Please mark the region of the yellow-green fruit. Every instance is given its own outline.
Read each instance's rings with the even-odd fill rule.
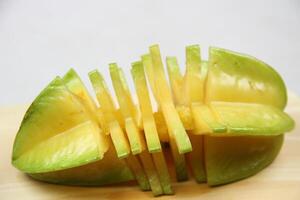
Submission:
[[[72,68],[62,79],[57,77],[39,94],[28,109],[21,124],[13,145],[12,165],[36,179],[51,183],[77,185],[103,185],[127,181],[136,180],[143,191],[152,189],[154,196],[173,193],[168,170],[176,171],[177,181],[186,180],[191,173],[195,177],[197,182],[206,182],[212,186],[224,184],[239,180],[255,174],[271,163],[279,152],[283,142],[284,133],[292,130],[295,122],[283,110],[287,101],[286,88],[279,74],[268,65],[252,57],[219,48],[209,48],[209,61],[201,61],[199,45],[188,46],[186,50],[187,56],[187,67],[185,75],[181,75],[176,58],[168,56],[167,61],[170,86],[167,81],[158,45],[152,45],[149,54],[142,56],[142,60],[132,64],[132,73],[137,93],[138,101],[133,100],[122,70],[115,64],[110,65],[111,75],[118,105],[117,106],[100,73],[96,71],[90,72],[90,79],[95,90],[99,106],[94,101],[76,72]],[[150,88],[157,105],[156,112],[152,107]],[[166,163],[167,157],[173,158],[173,162]],[[186,161],[192,170],[189,174]]]

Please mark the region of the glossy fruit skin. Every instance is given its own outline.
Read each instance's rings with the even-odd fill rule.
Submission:
[[[68,91],[60,78],[56,77],[36,98],[27,110],[25,115],[22,121],[16,137],[14,142],[13,151],[12,161],[13,161],[19,158],[21,154],[27,151],[33,146],[37,144],[42,140],[45,140],[69,129],[81,123],[85,122],[89,120],[89,116],[86,114],[86,110],[81,105],[80,101],[73,95]],[[56,122],[48,121],[47,119],[51,118],[51,117],[55,118]],[[74,113],[71,115],[68,113]],[[67,104],[69,106],[64,106]]]
[[[223,49],[211,47],[209,51],[209,69],[206,85],[206,102],[213,101],[243,102],[260,103],[277,107],[282,110],[285,108],[287,101],[287,96],[286,87],[281,77],[275,70],[265,63],[253,57]]]
[[[275,70],[265,63],[253,57],[246,55],[219,48],[211,47],[209,50],[209,61],[208,74],[206,78],[205,102],[222,101],[233,103],[231,102],[258,104],[263,104],[267,105],[266,109],[273,109],[279,112],[285,108],[287,101],[287,96],[286,87],[281,77]],[[229,124],[239,124],[243,126],[237,127],[228,131],[234,133],[235,137],[217,137],[205,136],[204,145],[205,159],[207,178],[207,183],[212,186],[225,184],[245,178],[255,174],[270,164],[276,157],[280,151],[284,138],[280,128],[276,130],[276,124],[264,130],[275,129],[271,131],[274,136],[269,136],[261,132],[257,132],[242,125],[243,123],[247,124],[246,118],[252,114],[259,115],[267,119],[271,116],[266,116],[260,109],[258,113],[244,112],[245,116],[241,115],[239,120],[229,122]],[[264,120],[258,119],[257,124],[264,124]],[[290,121],[291,124],[285,124],[292,129],[294,122]],[[228,111],[228,116],[225,116],[225,122],[232,113]],[[239,136],[238,132],[243,133]],[[277,132],[277,136],[273,133]]]
[[[250,176],[260,171],[271,163],[272,163],[278,154],[282,146],[284,138],[283,134],[276,136],[261,136],[221,137],[215,137],[205,136],[205,140],[204,144],[205,148],[205,160],[208,185],[213,186],[220,185],[236,181]]]

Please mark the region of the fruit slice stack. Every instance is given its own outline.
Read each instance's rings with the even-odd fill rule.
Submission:
[[[149,53],[142,56],[140,60],[132,63],[131,73],[138,101],[133,100],[122,69],[115,63],[108,65],[116,99],[112,96],[102,75],[96,69],[88,74],[98,102],[94,101],[76,72],[72,69],[62,78],[56,77],[37,97],[27,111],[22,122],[14,143],[12,161],[13,165],[22,171],[39,180],[54,183],[76,185],[103,185],[136,180],[142,190],[152,190],[154,196],[174,193],[171,184],[173,172],[178,182],[187,180],[191,174],[198,183],[205,182],[212,186],[232,182],[253,175],[271,163],[277,155],[283,142],[283,134],[293,129],[294,122],[283,110],[287,102],[286,89],[281,77],[268,65],[252,57],[218,48],[209,48],[209,61],[202,61],[200,54],[200,47],[196,45],[186,47],[186,70],[184,76],[181,73],[176,57],[166,57],[168,79],[166,74],[158,45],[154,45],[149,48]],[[155,102],[150,99],[153,94]],[[153,109],[156,102],[157,110]]]

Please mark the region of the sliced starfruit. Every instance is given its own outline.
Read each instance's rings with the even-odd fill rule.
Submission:
[[[276,157],[283,143],[284,133],[292,130],[295,122],[283,110],[287,101],[286,88],[279,74],[268,65],[252,57],[215,47],[210,48],[208,61],[201,60],[199,45],[191,45],[186,48],[186,70],[184,75],[181,74],[176,57],[167,57],[166,61],[170,87],[167,81],[158,45],[154,45],[149,48],[150,54],[143,55],[141,60],[132,64],[132,74],[137,95],[139,101],[134,103],[122,70],[115,64],[110,64],[110,73],[119,108],[115,104],[102,75],[97,71],[93,71],[89,74],[100,108],[96,105],[77,73],[72,69],[62,78],[56,77],[36,98],[28,109],[21,124],[13,145],[12,165],[36,179],[52,183],[76,185],[103,185],[127,181],[136,180],[142,190],[152,190],[154,196],[165,194],[173,194],[170,173],[175,169],[177,181],[186,180],[189,174],[193,175],[197,182],[206,182],[212,186],[233,182],[255,174],[271,163]],[[153,109],[151,101],[151,91],[157,103],[157,110]]]

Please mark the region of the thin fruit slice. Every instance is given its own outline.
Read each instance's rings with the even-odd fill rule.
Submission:
[[[205,62],[201,62],[200,49],[199,45],[192,45],[187,47],[186,48],[186,67],[185,82],[184,82],[187,94],[189,97],[189,104],[191,108],[194,121],[195,125],[195,129],[194,134],[200,134],[207,133],[213,131],[213,132],[218,131],[222,131],[226,130],[226,128],[215,121],[213,114],[209,112],[209,108],[204,104],[204,94],[206,71],[202,70],[202,66],[207,69],[207,66],[205,66]]]
[[[124,121],[126,133],[130,143],[131,151],[133,155],[142,153],[145,149],[145,142],[143,137],[138,127],[138,113],[131,97],[124,75],[121,69],[115,63],[111,63],[109,68],[112,81],[115,92],[120,108],[121,113]],[[148,180],[142,165],[138,159],[139,156],[130,156],[127,160],[135,174],[140,186],[144,190],[149,190],[151,187]],[[143,175],[146,179],[140,177]],[[155,195],[157,191],[153,191]]]
[[[185,109],[190,109],[185,105],[188,105],[189,99],[186,95],[182,95],[186,88],[184,88],[184,80],[182,75],[181,74],[177,60],[175,57],[167,57],[166,59],[169,78],[170,83],[173,97],[176,105],[176,109],[184,126],[185,129],[189,129],[193,128],[193,124],[188,122],[192,122],[192,119],[186,114],[191,112]],[[188,179],[188,176],[186,164],[184,155],[182,155],[178,154],[176,144],[175,146],[174,141],[169,141],[174,162],[175,166],[176,177],[178,181],[183,181]]]
[[[188,84],[192,84],[194,80],[193,74],[189,68],[188,76],[185,76],[185,78],[181,75],[177,60],[175,57],[167,57],[166,61],[167,63],[167,67],[169,76],[169,80],[171,85],[173,97],[177,103],[176,106],[177,111],[180,116],[181,120],[183,123],[186,130],[194,130],[194,125],[193,120],[190,109],[190,103],[191,99],[189,94],[190,90],[196,89],[193,87],[188,87]],[[184,180],[188,179],[188,175],[184,157],[177,155],[173,149],[175,149],[174,145],[170,140],[170,144],[172,148],[172,153],[173,157],[178,159],[174,160],[175,164],[175,168],[177,180]],[[187,157],[190,164],[194,172],[195,171],[204,171],[204,167],[200,168],[194,168],[196,167],[200,167],[200,165],[197,166],[193,163],[197,163],[198,159],[203,158],[203,151],[199,151],[199,147],[194,148],[195,142],[191,141],[193,147],[193,151],[189,153]],[[198,173],[194,173],[196,180],[202,181],[202,177],[198,176],[197,177]],[[190,68],[195,66],[189,66]],[[189,136],[191,140],[191,135],[189,135]],[[198,145],[202,145],[199,142]],[[191,161],[195,160],[195,162]],[[192,98],[198,98],[197,97]]]
[[[151,189],[150,185],[144,170],[137,156],[131,155],[130,156],[126,158],[127,163],[128,165],[134,173],[136,179],[139,185],[142,190],[146,191]]]
[[[227,125],[228,134],[237,135],[241,134],[242,135],[256,135],[260,136],[267,135],[279,135],[285,132],[292,130],[294,126],[294,122],[287,114],[283,112],[279,109],[273,106],[264,105],[260,104],[248,103],[241,103],[219,102],[211,102],[211,107],[219,117],[222,122]]]
[[[168,129],[163,115],[161,111],[159,109],[158,111],[153,113],[153,114],[155,121],[156,126],[160,141],[163,142],[169,142],[169,138]]]
[[[139,153],[139,157],[141,161],[145,172],[148,178],[149,183],[154,196],[157,196],[163,194],[163,192],[159,178],[154,164],[152,158],[151,153],[150,155],[147,151],[143,151],[140,155]]]
[[[151,70],[147,70],[147,75],[150,77],[152,76],[154,80],[156,90],[152,92],[157,93],[158,100],[157,98],[158,103],[161,108],[169,131],[170,137],[173,137],[176,143],[179,153],[182,154],[186,153],[192,150],[191,143],[186,132],[178,114],[174,105],[172,98],[171,92],[168,86],[165,75],[161,58],[160,51],[158,45],[154,45],[149,48],[151,57],[153,63],[152,68],[152,73],[148,73]]]
[[[203,93],[204,89],[204,85],[203,80],[201,76],[201,62],[200,49],[199,45],[192,45],[186,47],[186,73],[184,77],[184,84],[185,90],[188,100],[188,104],[190,104],[196,102],[203,102],[204,98],[204,94]]]
[[[151,103],[148,91],[145,75],[143,66],[141,62],[134,62],[136,63],[132,63],[132,68],[131,72],[133,77],[134,82],[138,98],[142,116],[142,119],[145,136],[149,152],[154,153],[152,152],[157,152],[161,151],[161,146],[157,131],[152,109]]]
[[[99,72],[95,70],[95,71],[88,73],[93,86],[96,93],[97,98],[100,104],[104,110],[104,116],[108,125],[111,137],[119,158],[123,158],[126,157],[126,162],[130,168],[135,177],[139,184],[142,190],[149,190],[150,186],[144,171],[137,157],[130,155],[130,148],[126,137],[117,119],[118,118],[118,114],[110,94],[108,90],[104,80],[102,76]],[[135,129],[132,126],[128,128]],[[127,121],[127,126],[130,125]],[[127,118],[130,119],[132,118]]]
[[[109,148],[102,159],[98,161],[84,165],[76,167],[63,170],[55,171],[45,173],[29,174],[36,179],[52,183],[60,184],[75,185],[95,186],[102,185],[106,185],[123,182],[135,180],[134,174],[132,173],[130,168],[127,165],[125,159],[119,159],[116,154],[116,152],[111,141],[109,141]]]
[[[169,173],[167,164],[163,152],[155,152],[157,153],[153,153],[152,156],[155,166],[156,170],[158,174],[163,191],[163,193],[169,195],[174,194],[171,184],[171,181]]]
[[[171,152],[173,160],[175,166],[176,176],[177,181],[184,181],[188,180],[188,173],[186,165],[186,162],[184,154],[180,154],[178,150],[176,143],[175,145],[175,140],[171,139],[169,142]]]
[[[39,143],[39,144],[34,146],[29,150],[24,153],[17,159],[13,161],[14,165],[19,167],[19,169],[27,173],[37,173],[55,171],[79,166],[96,161],[103,158],[103,153],[99,152],[99,128],[95,124],[90,121],[88,121],[81,124],[62,133],[60,133]]]
[[[118,101],[120,108],[125,124],[125,128],[130,144],[131,150],[134,155],[137,154],[141,153],[145,148],[145,144],[144,144],[142,136],[138,128],[136,119],[137,111],[135,106],[131,98],[125,79],[121,73],[120,69],[118,68],[117,64],[113,63],[111,64],[110,65],[110,73],[113,85]]]
[[[176,144],[176,139],[172,131],[177,130],[182,131],[184,128],[176,110],[173,102],[172,101],[172,97],[170,97],[170,91],[167,85],[163,70],[161,65],[158,69],[154,67],[154,63],[150,60],[152,60],[150,55],[144,55],[142,58],[145,64],[146,73],[149,79],[150,85],[152,81],[152,90],[156,98],[161,98],[160,96],[161,94],[157,91],[162,89],[161,86],[163,84],[168,93],[167,96],[167,100],[170,102],[165,102],[163,107],[160,99],[156,99],[159,105],[162,109],[162,113],[165,119],[160,122],[165,122],[167,126],[167,130],[169,134],[169,141],[176,172],[176,177],[178,181],[183,181],[188,179],[188,175],[186,167],[185,158],[183,154],[181,154],[178,148],[178,144]],[[176,116],[173,116],[173,121],[167,121],[167,117],[175,113],[176,111]],[[174,123],[179,123],[177,128],[174,125]],[[158,76],[158,71],[160,72],[160,76],[156,78],[154,77]],[[184,131],[185,133],[181,132],[180,134],[186,134],[185,129]],[[159,53],[159,49],[154,50]],[[160,54],[158,54],[159,58],[160,60]],[[161,83],[155,83],[159,81]],[[154,87],[154,92],[153,90]]]
[[[187,84],[184,84],[185,82],[184,78],[181,73],[180,70],[176,57],[167,57],[166,60],[168,72],[169,80],[171,87],[172,94],[176,107],[176,109],[184,126],[185,130],[193,130],[194,128],[193,120],[189,106],[189,101],[190,99],[188,95],[186,95],[186,91],[187,87],[184,86]]]
[[[126,137],[125,134],[122,129],[117,118],[117,111],[111,96],[106,85],[105,81],[100,73],[96,70],[89,73],[89,77],[93,86],[98,101],[103,111],[104,118],[106,130],[105,134],[110,134],[113,143],[117,153],[118,157],[121,158],[127,157],[130,153],[130,148]]]
[[[109,123],[110,136],[111,136],[114,146],[117,152],[119,158],[125,158],[130,155],[130,150],[128,142],[126,137],[120,125],[117,121],[113,121]]]
[[[132,68],[131,72],[133,77],[137,94],[139,101],[141,111],[144,130],[146,140],[148,149],[150,153],[156,153],[152,155],[154,164],[157,166],[156,169],[162,189],[164,194],[172,194],[173,192],[171,186],[169,174],[162,151],[162,150],[155,122],[153,115],[152,108],[149,95],[143,66],[142,62],[136,62],[132,64]],[[148,169],[150,170],[149,176],[154,176],[152,170]],[[157,185],[157,195],[159,193],[159,189]],[[150,186],[152,181],[150,179]],[[150,158],[146,158],[147,161]],[[145,164],[143,168],[146,168]],[[155,177],[151,179],[155,179]],[[147,174],[147,168],[146,171]]]
[[[177,59],[176,57],[168,57],[166,58],[168,77],[169,75],[169,80],[171,87],[173,97],[175,105],[179,106],[188,104],[188,100],[186,95],[183,95],[184,89],[184,79],[180,71],[180,70]]]
[[[13,156],[13,161],[19,158],[24,153],[25,153],[40,143],[45,141],[78,125],[84,122],[91,120],[91,117],[86,109],[76,97],[67,90],[60,77],[56,77],[40,94],[31,105],[27,111],[24,117],[14,143]],[[105,146],[100,146],[102,151],[98,150],[100,155],[105,152]],[[22,167],[16,165],[17,168]],[[103,143],[103,140],[98,142]]]
[[[207,101],[249,102],[254,103],[258,103],[272,105],[281,109],[285,107],[287,100],[286,88],[282,79],[278,73],[275,70],[265,63],[253,57],[223,49],[212,47],[209,50],[209,69],[206,90],[206,97]]]
[[[279,135],[277,136],[267,136],[265,137],[261,136],[251,137],[253,136],[229,137],[217,137],[205,136],[205,161],[207,177],[207,183],[212,186],[224,184],[239,180],[255,174],[260,171],[272,162],[280,151],[283,141],[283,135]]]
[[[186,95],[188,96],[189,100],[188,105],[191,107],[192,113],[193,118],[195,126],[194,134],[200,134],[207,133],[208,130],[209,132],[210,127],[207,127],[203,122],[206,120],[202,118],[202,106],[204,103],[204,89],[205,85],[204,82],[205,80],[203,75],[201,74],[203,73],[202,66],[203,62],[201,62],[200,48],[199,45],[192,45],[186,47],[186,73],[184,78],[185,80]]]
[[[153,69],[153,65],[151,57],[149,54],[144,54],[146,55],[141,56],[142,62],[148,79],[150,87],[154,96],[155,100],[158,101],[158,95],[156,91],[155,93],[156,88],[154,78]],[[165,142],[169,141],[169,136],[167,128],[163,114],[159,104],[157,102],[157,112],[154,113],[155,122],[156,122],[158,129],[159,136],[160,140]]]
[[[133,119],[136,114],[136,108],[133,102],[128,88],[126,82],[125,78],[121,71],[117,67],[117,65],[111,64],[110,66],[110,70],[113,83],[119,103],[121,112],[125,121],[125,127],[131,146],[133,154],[139,154],[138,156],[140,159],[143,166],[144,171],[146,174],[150,184],[150,186],[153,192],[154,196],[161,195],[162,193],[162,189],[159,182],[158,176],[156,173],[155,168],[152,162],[151,155],[148,159],[148,153],[144,151],[145,147],[145,142],[143,137],[136,124],[137,124]],[[144,187],[142,181],[141,179],[140,183],[141,187]],[[130,159],[129,162],[133,162]],[[141,170],[140,168],[135,170]]]
[[[94,101],[88,92],[82,81],[79,76],[74,69],[71,68],[63,77],[62,79],[64,83],[71,92],[80,98],[89,109],[94,112],[95,109],[96,111],[96,105]]]

